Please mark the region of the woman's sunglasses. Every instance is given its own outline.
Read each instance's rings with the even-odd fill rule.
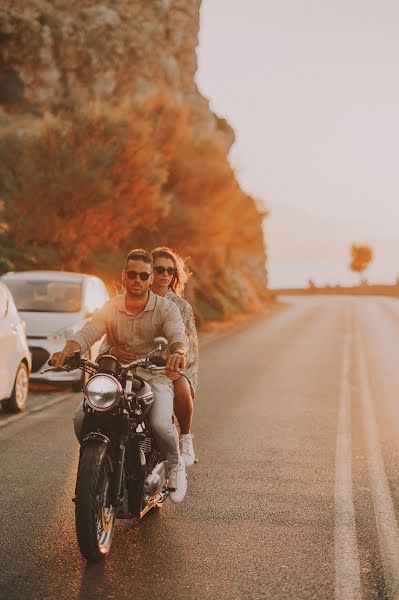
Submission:
[[[147,281],[149,278],[151,274],[146,272],[137,272],[133,270],[129,270],[131,271],[126,271],[126,274],[129,279],[132,280],[136,279],[137,276],[139,276],[140,280],[143,281]]]
[[[154,269],[154,271],[160,275],[164,274],[166,271],[169,276],[170,276],[174,274],[175,272],[175,268],[169,267],[159,266],[155,266]]]

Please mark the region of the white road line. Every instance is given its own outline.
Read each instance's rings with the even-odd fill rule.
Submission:
[[[335,594],[336,600],[361,600],[361,584],[359,558],[356,533],[355,514],[352,487],[352,447],[351,414],[350,373],[350,361],[352,342],[352,336],[350,332],[351,322],[350,306],[348,304],[345,315],[345,332],[343,353],[341,387],[339,402],[336,453],[335,502]]]
[[[0,428],[6,427],[8,425],[14,422],[19,420],[24,417],[44,410],[65,400],[74,395],[70,391],[69,393],[60,395],[52,398],[43,404],[38,405],[29,409],[24,412],[8,417],[4,420],[0,421]]]
[[[363,425],[369,472],[372,490],[373,505],[385,582],[390,599],[399,599],[399,532],[392,499],[382,457],[377,427],[370,388],[370,384],[363,344],[359,323],[357,323],[356,340],[356,349],[360,388],[362,403]]]

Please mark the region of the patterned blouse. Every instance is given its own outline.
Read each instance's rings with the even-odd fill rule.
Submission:
[[[185,373],[194,394],[197,388],[199,355],[197,330],[196,330],[194,314],[191,306],[187,301],[169,289],[165,296],[165,298],[175,303],[179,310],[185,327],[185,331],[189,341],[189,348],[187,356],[187,361]]]

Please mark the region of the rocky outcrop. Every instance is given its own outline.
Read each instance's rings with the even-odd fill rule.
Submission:
[[[195,48],[198,42],[200,0],[119,0],[99,2],[91,0],[27,0],[17,3],[13,0],[3,0],[0,12],[0,106],[3,112],[3,123],[7,123],[7,116],[20,117],[28,115],[38,118],[46,112],[56,113],[95,102],[112,108],[126,102],[134,102],[164,91],[176,101],[188,104],[192,111],[192,118],[201,130],[215,133],[229,149],[234,140],[234,134],[228,124],[211,113],[206,99],[199,93],[194,78],[197,67]]]
[[[65,263],[51,236],[46,238],[34,227],[28,255],[10,215],[20,223],[22,214],[31,214],[26,205],[33,202],[43,229],[43,215],[37,197],[53,209],[55,219],[59,217],[58,189],[68,188],[67,198],[78,197],[87,189],[72,177],[65,181],[65,168],[46,171],[49,160],[54,154],[47,141],[53,139],[58,150],[69,141],[64,158],[72,172],[76,151],[67,152],[75,138],[81,161],[91,165],[90,185],[98,184],[94,198],[108,197],[109,205],[116,215],[116,185],[107,196],[100,184],[115,180],[103,171],[117,159],[99,161],[103,168],[95,171],[92,148],[99,148],[114,157],[115,149],[107,135],[97,138],[97,145],[79,137],[92,116],[101,115],[118,129],[122,121],[132,129],[129,149],[116,167],[140,181],[139,192],[128,197],[121,208],[135,207],[139,199],[147,199],[148,188],[162,210],[148,209],[146,213],[157,217],[157,226],[132,228],[114,251],[114,262],[109,260],[109,271],[101,273],[111,281],[119,267],[120,254],[142,235],[145,247],[169,243],[185,256],[191,256],[194,274],[191,294],[197,313],[205,319],[219,318],[234,312],[258,307],[264,296],[266,277],[262,217],[254,200],[240,189],[227,159],[228,152],[234,141],[234,133],[226,120],[213,114],[206,99],[200,94],[195,81],[197,66],[196,49],[198,42],[200,0],[2,0],[0,8],[0,143],[5,159],[3,171],[0,164],[0,182],[8,216],[8,234],[0,238],[0,252],[16,268],[43,268],[43,254],[48,268],[63,268]],[[160,117],[149,107],[154,99],[176,116],[175,121]],[[76,267],[99,271],[98,254],[94,251],[92,264],[88,253],[86,262]],[[72,203],[70,225],[76,234],[75,214],[79,209]],[[146,159],[140,163],[140,151],[147,147]],[[51,234],[52,216],[48,214],[49,230]],[[131,162],[137,154],[137,165],[133,168]],[[144,120],[140,107],[147,107]]]

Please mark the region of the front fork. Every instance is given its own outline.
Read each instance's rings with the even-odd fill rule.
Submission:
[[[128,496],[128,502],[129,512],[131,516],[140,517],[143,502],[144,492],[144,484],[146,473],[146,461],[144,453],[139,444],[146,435],[138,432],[129,437],[129,423],[127,414],[122,425],[114,439],[114,444],[109,437],[99,432],[89,432],[83,438],[80,450],[80,457],[89,443],[100,443],[105,445],[110,453],[114,469],[111,488],[110,501],[113,506],[118,506],[123,503],[125,491],[125,475],[126,477],[126,485]]]
[[[113,480],[112,499],[112,503],[116,506],[123,502],[124,492],[124,471],[126,448],[127,438],[120,441],[118,451],[116,466],[116,471]]]
[[[113,479],[112,498],[114,505],[117,506],[123,502],[124,494],[124,476],[125,470],[126,448],[128,444],[129,436],[129,420],[127,411],[123,411],[123,420],[117,440],[115,455],[115,464],[116,468]]]
[[[111,459],[114,466],[111,489],[111,493],[110,500],[113,505],[117,506],[123,502],[124,492],[124,475],[125,467],[126,447],[128,443],[129,435],[129,422],[127,413],[126,413],[118,433],[114,438],[114,443],[112,443],[110,437],[98,431],[93,431],[86,434],[81,442],[79,464],[83,452],[87,445],[94,443],[104,445],[110,453]]]

